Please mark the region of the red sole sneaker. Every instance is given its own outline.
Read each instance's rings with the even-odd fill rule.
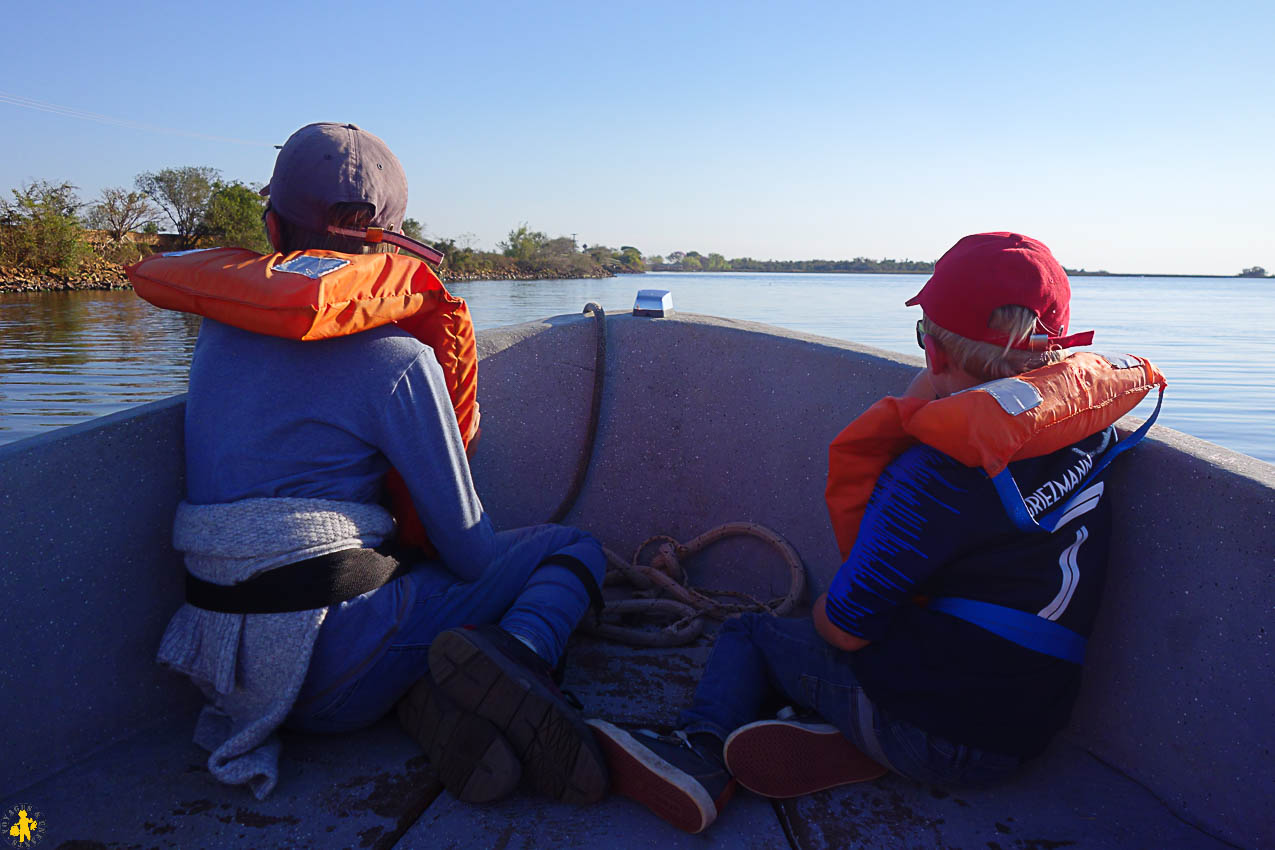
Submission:
[[[884,775],[888,771],[859,750],[834,727],[827,724],[777,720],[763,720],[746,725],[734,731],[725,742],[724,757],[727,768],[742,787],[767,798],[791,798],[842,785],[872,780]]]
[[[588,723],[607,760],[613,790],[645,806],[668,823],[688,833],[699,833],[708,827],[717,817],[717,804],[702,785],[683,771],[665,761],[638,742],[627,732],[605,721],[589,718]],[[732,782],[720,803],[724,804],[733,786]]]

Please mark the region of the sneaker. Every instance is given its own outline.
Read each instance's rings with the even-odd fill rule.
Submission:
[[[435,639],[429,651],[429,670],[438,687],[462,709],[490,722],[508,740],[536,789],[558,801],[579,804],[597,802],[607,794],[607,773],[603,755],[578,709],[569,702],[554,684],[548,663],[519,640],[495,625],[449,629]]]
[[[475,715],[460,711],[435,685],[427,674],[413,686],[397,706],[397,714],[401,725],[423,748],[438,778],[446,789],[461,801],[472,803],[494,802],[510,795],[518,787],[522,771],[521,765],[511,745],[493,724]]]
[[[588,721],[607,756],[613,785],[616,791],[644,805],[670,824],[689,833],[699,833],[712,823],[733,794],[735,785],[720,758],[697,750],[683,734],[663,736],[644,730],[632,734],[605,721],[592,719]]]
[[[724,749],[725,764],[737,781],[750,791],[769,798],[791,798],[842,785],[875,779],[888,771],[857,749],[836,727],[823,723],[777,719],[759,721],[740,727],[727,738]]]

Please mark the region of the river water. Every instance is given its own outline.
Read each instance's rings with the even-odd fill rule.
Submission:
[[[1072,330],[1097,329],[1095,350],[1138,353],[1155,361],[1171,380],[1160,423],[1275,464],[1275,283],[1269,280],[1111,277],[1078,277],[1073,280]],[[22,439],[58,427],[184,391],[189,360],[198,329],[198,319],[152,308],[128,291],[0,294],[0,443]],[[799,331],[848,340],[917,356],[914,328],[920,310],[902,305],[924,283],[925,275],[690,273],[666,273],[595,280],[489,281],[451,285],[452,291],[468,300],[478,330],[579,310],[587,301],[598,301],[610,314],[629,311],[639,288],[670,289],[676,310],[764,322]],[[1152,404],[1148,400],[1135,412],[1146,417]]]

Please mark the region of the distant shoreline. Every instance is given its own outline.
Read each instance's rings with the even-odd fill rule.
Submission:
[[[675,274],[788,274],[795,275],[814,274],[837,275],[928,275],[932,272],[890,271],[775,270],[771,271],[725,270],[668,271],[662,270],[649,270],[644,273],[650,275]],[[1258,277],[1234,275],[1164,273],[1115,273],[1107,272],[1067,271],[1068,277],[1155,278],[1217,279],[1240,280],[1272,280],[1275,276]]]
[[[10,293],[105,290],[125,290],[133,288],[121,269],[118,274],[60,277],[39,277],[23,270],[0,268],[0,293]],[[498,275],[480,276],[445,272],[440,276],[443,283],[464,283],[507,280],[515,281],[597,279],[618,276],[614,274],[602,274],[566,276],[549,272],[530,273],[511,271]],[[719,271],[662,271],[628,272],[635,275],[710,274],[720,275],[771,274],[795,275],[814,274],[926,275],[926,272],[888,271],[859,272],[787,270],[759,272],[723,270]],[[1205,279],[1228,280],[1273,280],[1270,276],[1263,278],[1228,275],[1155,273],[1116,273],[1079,271],[1068,273],[1068,277]]]

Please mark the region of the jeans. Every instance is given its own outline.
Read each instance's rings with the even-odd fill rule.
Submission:
[[[475,582],[460,582],[441,562],[423,562],[397,581],[340,608],[321,629],[302,689],[287,721],[288,727],[309,732],[341,732],[368,726],[387,713],[415,682],[427,674],[429,647],[438,633],[458,626],[496,623],[529,644],[552,666],[560,657],[570,634],[589,606],[589,596],[579,577],[563,566],[542,564],[550,555],[566,554],[584,563],[600,585],[606,565],[600,544],[585,532],[565,526],[543,525],[496,534],[500,553]]]
[[[881,710],[869,700],[852,669],[851,654],[829,645],[817,634],[811,619],[783,619],[759,614],[747,614],[725,621],[690,709],[682,712],[677,723],[687,733],[710,733],[723,740],[736,728],[759,719],[765,705],[780,699],[814,712],[841,731],[857,748],[894,772],[915,780],[941,786],[977,787],[994,784],[1011,776],[1022,763],[1019,757],[989,752],[938,737]]]

